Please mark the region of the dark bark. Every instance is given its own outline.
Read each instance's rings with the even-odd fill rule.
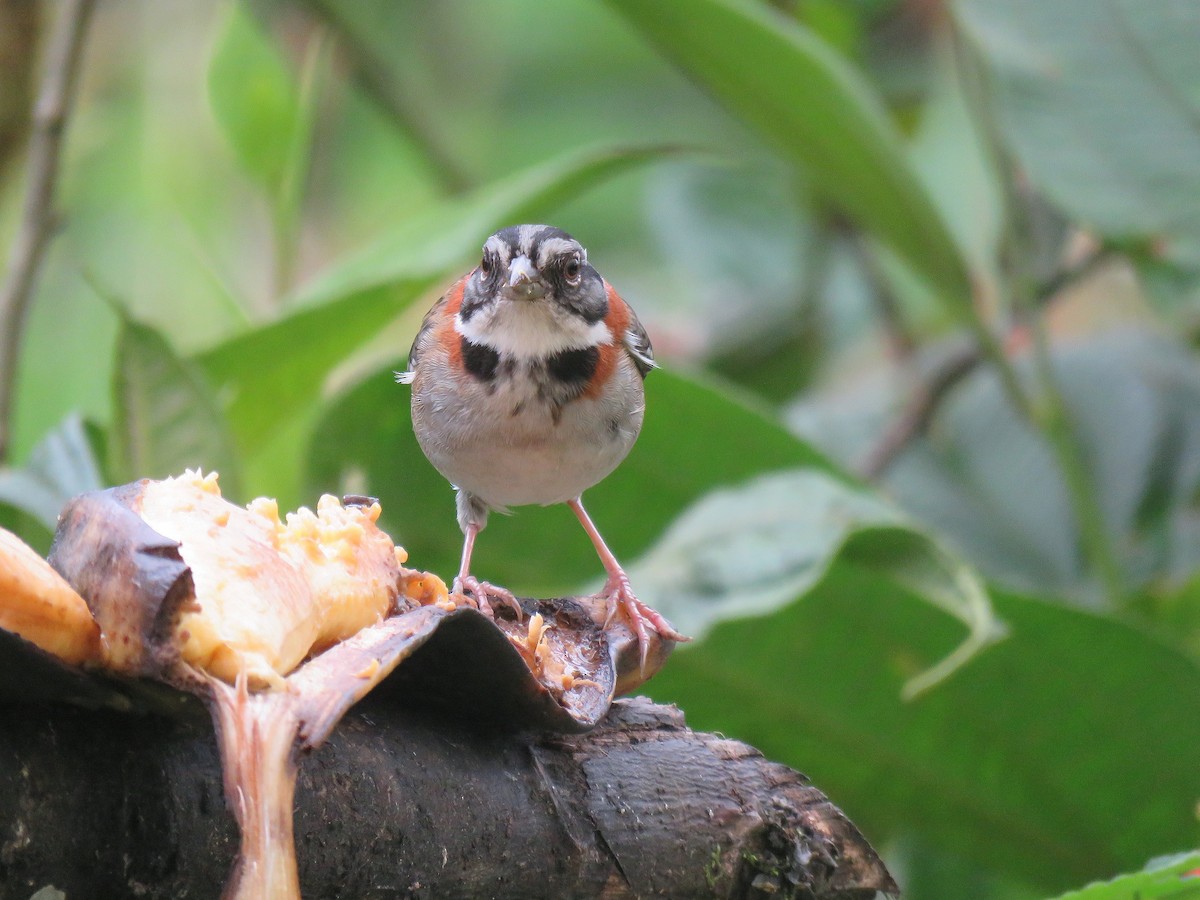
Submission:
[[[484,731],[398,706],[393,691],[356,706],[321,749],[301,757],[294,826],[304,897],[448,897],[866,897],[895,888],[879,860],[851,823],[801,775],[764,759],[747,745],[686,730],[679,712],[641,700],[619,702],[600,728],[583,735],[518,735]],[[225,805],[216,743],[206,713],[197,702],[182,719],[83,710],[66,705],[0,704],[0,897],[25,897],[50,883],[74,897],[216,897],[227,878],[238,843],[236,825]]]

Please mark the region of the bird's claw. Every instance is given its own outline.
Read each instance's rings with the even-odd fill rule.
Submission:
[[[649,636],[646,629],[647,623],[664,640],[676,642],[686,642],[691,639],[676,631],[664,617],[651,607],[639,600],[634,592],[627,576],[622,573],[609,578],[598,596],[607,602],[607,613],[603,628],[608,629],[619,612],[623,610],[638,643],[640,670],[644,673],[649,651]]]
[[[518,623],[523,620],[524,612],[516,596],[506,589],[480,580],[471,575],[455,577],[453,584],[453,593],[466,597],[474,602],[479,611],[490,618],[495,618],[491,600],[500,602],[514,610]]]

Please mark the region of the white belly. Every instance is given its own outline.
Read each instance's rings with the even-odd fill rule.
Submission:
[[[557,504],[573,499],[608,475],[624,459],[638,436],[642,422],[643,400],[640,377],[619,380],[624,386],[594,398],[580,397],[562,406],[556,422],[552,407],[540,399],[525,380],[518,378],[489,393],[479,384],[446,382],[422,386],[414,394],[413,419],[421,446],[433,465],[455,486],[476,496],[492,507]]]

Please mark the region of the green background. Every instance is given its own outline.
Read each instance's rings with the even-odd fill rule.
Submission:
[[[19,364],[11,455],[0,472],[0,521],[44,551],[61,502],[84,489],[199,466],[220,471],[224,493],[239,503],[267,493],[289,509],[328,492],[378,495],[387,528],[418,565],[449,576],[461,549],[450,489],[422,457],[410,430],[407,389],[393,383],[424,309],[475,259],[486,235],[505,224],[548,220],[574,233],[648,326],[663,370],[649,376],[646,430],[626,463],[587,495],[591,512],[645,599],[695,637],[644,690],[683,707],[691,725],[745,740],[811,776],[880,849],[910,899],[1033,900],[1080,888],[1087,899],[1191,896],[1189,856],[1200,836],[1200,365],[1200,8],[1188,0],[558,0],[183,2],[101,4],[90,22],[55,201],[60,220],[22,324]],[[519,591],[555,596],[598,583],[601,568],[568,511],[551,507],[495,518],[479,541],[475,571]],[[13,244],[25,190],[28,113],[59,4],[0,4],[0,33],[22,33],[0,70],[0,239]],[[894,438],[922,395],[932,400],[902,441]]]

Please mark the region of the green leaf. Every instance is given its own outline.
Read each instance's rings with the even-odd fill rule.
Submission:
[[[228,416],[238,443],[244,453],[250,453],[293,418],[318,405],[322,386],[332,370],[435,282],[429,277],[400,281],[385,288],[363,291],[317,306],[304,308],[286,317],[233,338],[200,355],[196,360],[227,401]]]
[[[972,571],[878,498],[816,469],[798,469],[761,476],[747,484],[709,493],[674,522],[652,549],[629,570],[637,589],[684,632],[700,640],[719,622],[732,618],[768,615],[810,592],[838,557],[851,559],[861,567],[901,586],[968,626],[965,643],[934,667],[909,681],[904,690],[910,697],[938,682],[1004,632],[993,614],[986,592]]]
[[[1200,367],[1190,350],[1158,335],[1127,331],[1072,343],[1053,349],[1053,364],[1068,413],[1082,445],[1126,585],[1133,589],[1162,578],[1179,582],[1200,568],[1199,500],[1200,466],[1194,449],[1200,441]],[[989,576],[1020,589],[1059,593],[1082,602],[1095,602],[1099,592],[1080,553],[1080,540],[1059,470],[1043,437],[1012,411],[993,375],[981,372],[959,387],[941,408],[928,437],[913,444],[895,463],[886,477],[889,490],[903,507],[937,529]],[[1028,360],[1017,360],[1020,371],[1027,372]]]
[[[219,39],[208,73],[208,86],[211,108],[245,171],[277,198],[281,193],[298,143],[306,140],[307,116],[303,113],[299,92],[287,65],[240,3],[232,3],[224,30]]]
[[[971,290],[966,266],[943,220],[908,163],[898,135],[872,88],[846,61],[800,25],[753,0],[607,0],[672,61],[811,175],[813,187],[906,260],[944,299],[961,309],[970,302]]]
[[[960,0],[954,5],[961,23],[986,60],[996,120],[1020,163],[1023,174],[1067,214],[1114,240],[1153,239],[1169,258],[1197,267],[1200,255],[1200,135],[1200,21],[1192,0],[1110,0],[1085,4],[1069,0]]]
[[[775,400],[791,399],[817,368],[835,340],[827,333],[819,333],[815,323],[826,321],[816,304],[828,294],[826,281],[833,254],[828,237],[803,217],[794,204],[778,202],[794,190],[793,173],[783,163],[760,167],[716,165],[700,160],[660,166],[647,186],[646,213],[657,243],[675,270],[671,276],[679,281],[678,294],[687,299],[687,313],[692,339],[705,348],[709,364],[724,376]]]
[[[52,532],[56,529],[58,515],[63,505],[74,496],[104,486],[97,456],[82,418],[73,412],[37,443],[24,466],[20,468],[0,467],[0,502],[30,515]]]
[[[1061,895],[1054,900],[1156,900],[1184,900],[1189,897],[1200,897],[1200,853],[1186,853],[1153,861],[1143,870]]]
[[[972,900],[1046,900],[1046,892],[1014,878],[1008,873],[982,868],[976,860],[963,858],[925,840],[918,834],[910,832],[889,842],[884,853],[889,866],[899,877],[904,898],[939,900],[943,898],[968,898]]]
[[[608,478],[585,495],[587,507],[616,555],[628,560],[647,547],[683,508],[714,486],[740,480],[765,469],[809,465],[832,470],[827,461],[765,417],[715,388],[658,370],[647,379],[647,416],[640,439],[628,458]],[[410,551],[412,564],[448,577],[456,571],[463,538],[456,525],[453,494],[446,480],[430,466],[417,444],[410,424],[410,390],[394,384],[390,371],[381,371],[339,398],[317,424],[311,449],[307,494],[343,490],[381,497],[384,527]],[[601,575],[600,565],[583,531],[566,507],[522,507],[511,517],[493,516],[477,543],[474,570],[481,576],[523,592],[559,596]]]
[[[930,92],[923,105],[920,121],[907,148],[913,171],[920,177],[957,243],[974,279],[989,275],[997,263],[998,244],[1005,228],[1003,188],[984,137],[979,132],[975,110],[948,40],[933,52]]]
[[[444,202],[327,269],[295,302],[299,308],[286,317],[231,339],[197,357],[214,384],[230,398],[229,416],[240,446],[249,453],[290,420],[316,407],[325,379],[341,362],[432,287],[455,276],[477,254],[488,234],[504,225],[540,217],[573,195],[624,169],[660,155],[665,148],[608,148],[575,153],[538,165],[480,189],[464,199]]]
[[[188,467],[221,472],[225,494],[236,497],[239,489],[239,466],[226,420],[199,367],[177,356],[160,333],[125,318],[117,342],[117,364],[114,376],[114,420],[111,433],[110,459],[113,470],[122,481],[140,478],[160,478],[178,474]]]
[[[1178,583],[1172,579],[1157,579],[1131,598],[1129,605],[1131,611],[1150,622],[1167,634],[1200,660],[1200,567],[1192,571],[1189,577]],[[1189,524],[1195,538],[1195,532],[1200,531],[1200,521],[1193,519]]]
[[[839,558],[805,598],[768,614],[721,621],[697,645],[680,647],[647,689],[656,698],[685,708],[691,727],[721,730],[808,774],[878,844],[912,832],[946,852],[1052,892],[1135,867],[1162,847],[1196,846],[1200,834],[1195,813],[1200,784],[1194,749],[1200,745],[1200,669],[1196,661],[1127,624],[1073,608],[993,591],[992,603],[1011,632],[945,681],[911,702],[901,700],[901,687],[961,642],[962,625],[893,581],[849,558]],[[724,565],[732,570],[738,558],[725,547],[713,547],[713,556],[732,557]]]
[[[465,197],[447,200],[410,219],[373,241],[370,245],[333,264],[303,289],[297,302],[311,304],[416,277],[445,278],[475,260],[487,236],[506,225],[537,220],[589,188],[632,167],[679,152],[679,148],[659,144],[590,147],[544,161],[475,190]]]

